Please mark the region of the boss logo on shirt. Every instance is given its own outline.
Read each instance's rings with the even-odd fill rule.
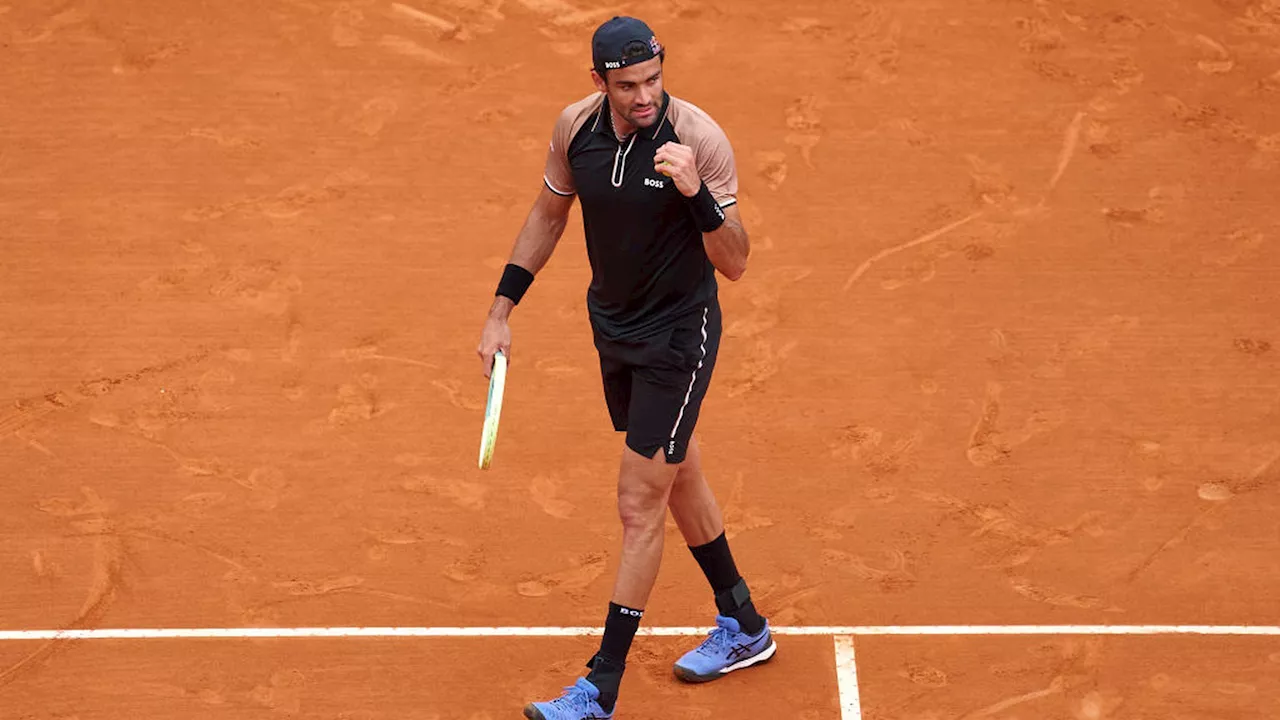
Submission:
[[[665,181],[649,178],[644,178],[644,183],[646,186],[661,189],[665,187]]]

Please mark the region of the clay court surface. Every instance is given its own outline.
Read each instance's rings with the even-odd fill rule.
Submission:
[[[515,348],[494,468],[475,468],[486,386],[474,349],[502,265],[540,183],[550,129],[560,107],[589,93],[589,33],[615,10],[645,17],[669,48],[666,89],[711,111],[734,142],[753,253],[745,278],[720,284],[727,331],[698,432],[737,556],[761,608],[776,625],[1277,624],[1280,602],[1280,6],[1273,0],[1120,3],[1110,0],[699,3],[669,0],[605,7],[558,0],[470,0],[209,2],[0,0],[0,579],[0,629],[600,626],[621,540],[612,497],[622,439],[610,431],[583,301],[589,274],[577,208],[556,254],[514,316]],[[0,641],[0,716],[6,720],[265,718],[500,720],[572,682],[599,639],[596,637]],[[1263,720],[1280,716],[1280,637],[860,636],[856,641],[862,716],[875,719]],[[831,637],[783,636],[774,663],[694,689],[672,679],[669,664],[696,638],[638,637],[618,718],[841,718]],[[710,625],[711,595],[672,523],[662,573],[644,621],[650,627]]]

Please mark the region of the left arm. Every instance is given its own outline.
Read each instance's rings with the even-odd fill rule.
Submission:
[[[742,223],[740,212],[736,204],[723,209],[725,220],[721,226],[712,232],[703,234],[703,241],[708,257],[716,268],[730,281],[737,281],[745,272],[750,251],[750,244],[748,234]]]
[[[749,238],[736,203],[723,208],[719,207],[708,191],[704,191],[704,182],[698,169],[694,150],[688,146],[670,142],[660,147],[655,156],[655,169],[673,179],[679,192],[704,215],[718,210],[724,220],[715,229],[703,232],[703,244],[708,257],[716,269],[732,282],[740,279],[745,272],[750,249]],[[696,217],[700,214],[698,210],[693,210]]]

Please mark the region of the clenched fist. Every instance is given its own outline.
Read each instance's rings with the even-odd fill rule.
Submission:
[[[687,197],[693,197],[698,194],[701,187],[702,181],[698,173],[693,149],[688,146],[672,142],[667,142],[659,148],[655,154],[655,170],[672,178],[678,190]]]

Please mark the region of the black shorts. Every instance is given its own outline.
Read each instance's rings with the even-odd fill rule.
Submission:
[[[721,315],[719,305],[714,302],[651,337],[633,341],[608,340],[595,333],[595,342],[600,358],[605,398],[614,429],[626,432],[626,446],[649,459],[661,448],[668,463],[683,462],[712,376],[721,337]]]

